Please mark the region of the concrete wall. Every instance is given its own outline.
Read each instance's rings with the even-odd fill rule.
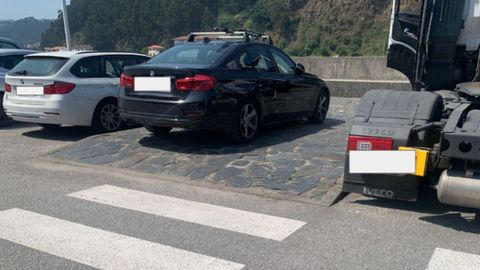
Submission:
[[[360,97],[370,89],[390,89],[407,91],[411,89],[407,78],[402,74],[392,69],[386,68],[386,59],[383,57],[293,57],[297,63],[302,63],[305,67],[307,72],[317,75],[327,83],[333,96],[350,97]]]

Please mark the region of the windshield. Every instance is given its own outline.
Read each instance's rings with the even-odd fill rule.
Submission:
[[[51,57],[29,57],[21,62],[7,74],[14,76],[50,76],[56,74],[64,65],[69,60],[65,58]]]
[[[0,41],[0,49],[17,49],[17,45],[16,47],[15,45],[8,42],[2,41]]]
[[[0,71],[3,67],[4,70],[10,70],[13,68],[20,62],[24,59],[24,56],[22,55],[11,55],[7,56],[1,56],[0,59]]]
[[[220,42],[211,42],[207,43],[203,42],[199,42],[195,43],[187,43],[176,46],[160,54],[148,62],[151,63],[161,63],[184,64],[195,64],[210,65],[215,63],[225,52],[231,45],[230,43]]]

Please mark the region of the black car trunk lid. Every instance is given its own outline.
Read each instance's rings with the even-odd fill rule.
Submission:
[[[176,87],[176,80],[188,77],[192,77],[196,74],[202,71],[188,68],[167,67],[157,66],[144,65],[142,66],[138,66],[127,69],[124,73],[129,76],[135,79],[144,78],[170,78],[171,82],[171,87],[170,91],[137,91],[133,88],[125,89],[125,95],[138,98],[147,98],[171,100],[181,100],[186,99],[190,92],[186,91],[179,91]]]

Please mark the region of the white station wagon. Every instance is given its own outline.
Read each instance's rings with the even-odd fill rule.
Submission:
[[[40,53],[29,55],[6,75],[5,82],[4,108],[8,116],[17,121],[22,122],[35,123],[47,128],[57,127],[62,125],[75,126],[91,126],[98,132],[112,132],[121,129],[124,125],[119,113],[117,103],[119,92],[120,76],[123,70],[127,66],[144,63],[150,59],[148,56],[140,54],[111,52],[53,52],[49,53]]]

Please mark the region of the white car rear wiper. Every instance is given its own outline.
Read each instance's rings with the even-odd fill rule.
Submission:
[[[22,70],[20,71],[15,72],[12,74],[19,75],[27,75],[27,71],[26,70]]]

